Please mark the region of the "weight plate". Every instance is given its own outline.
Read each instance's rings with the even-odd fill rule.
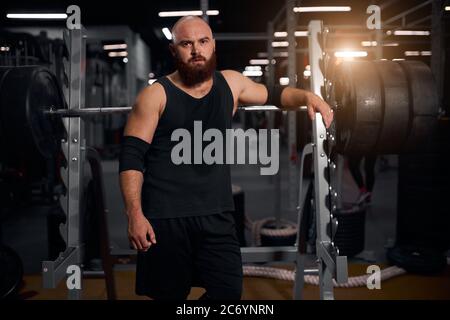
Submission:
[[[436,85],[430,68],[425,63],[418,61],[399,61],[398,63],[403,69],[408,80],[409,98],[410,111],[412,115],[409,126],[409,133],[404,143],[402,150],[404,152],[413,152],[428,151],[432,149],[437,127],[437,117],[439,109],[439,103]]]
[[[19,67],[1,67],[0,69],[10,69],[8,73],[2,79],[0,95],[1,117],[2,125],[6,141],[8,145],[8,156],[23,159],[31,156],[33,151],[37,151],[42,157],[49,158],[55,155],[59,149],[60,145],[60,140],[64,131],[64,127],[61,119],[56,117],[51,117],[43,113],[44,110],[52,106],[55,108],[60,108],[64,106],[64,101],[61,90],[54,75],[46,68],[39,66],[23,66]]]
[[[9,247],[0,244],[0,299],[12,298],[13,295],[16,294],[22,281],[23,273],[23,265],[21,260],[17,253]]]
[[[381,80],[383,91],[382,105],[383,118],[380,132],[378,137],[376,149],[378,154],[387,154],[398,153],[401,149],[404,142],[408,134],[408,127],[410,122],[409,95],[407,79],[400,65],[391,61],[374,61],[379,76]]]
[[[336,69],[334,82],[334,98],[337,104],[336,117],[336,149],[339,153],[350,154],[367,154],[374,151],[382,122],[382,97],[381,82],[378,76],[374,76],[377,72],[373,63],[366,61],[347,61],[340,64]]]

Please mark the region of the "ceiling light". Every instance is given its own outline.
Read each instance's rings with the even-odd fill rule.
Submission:
[[[287,47],[289,46],[289,42],[285,41],[275,41],[273,42],[272,43],[272,47]]]
[[[261,71],[249,71],[247,70],[242,72],[244,76],[253,77],[257,77],[262,76],[263,72]]]
[[[279,79],[279,84],[282,85],[289,85],[289,78],[287,77],[282,77],[280,78]]]
[[[108,55],[110,57],[125,57],[129,54],[128,53],[127,51],[122,51],[118,52],[109,52]]]
[[[406,56],[420,56],[420,52],[418,51],[405,51],[404,54]]]
[[[127,44],[113,44],[109,45],[104,45],[103,48],[105,50],[112,50],[125,49],[127,48]]]
[[[200,16],[204,13],[200,10],[193,10],[189,11],[166,11],[160,12],[158,13],[159,17],[174,17],[191,16],[189,15],[196,16]],[[219,10],[207,10],[206,13],[209,16],[215,16],[219,14]]]
[[[277,31],[279,32],[274,32],[274,37],[279,38],[284,38],[288,36],[288,33],[284,31]],[[294,34],[297,37],[307,37],[308,35],[308,31],[295,31]]]
[[[168,40],[172,40],[172,35],[170,31],[167,27],[166,27],[162,29],[162,31],[165,36]]]
[[[377,41],[362,41],[361,44],[362,46],[366,47],[377,46]]]
[[[65,19],[67,18],[67,14],[63,13],[22,13],[16,14],[10,13],[6,15],[7,18],[12,19]]]
[[[430,35],[430,31],[421,31],[403,30],[395,30],[394,33],[394,35],[401,36],[428,36]]]
[[[269,60],[267,59],[251,59],[249,62],[250,65],[267,65],[269,64]]]
[[[262,70],[261,66],[246,66],[245,69],[247,71],[260,71]]]
[[[351,11],[351,7],[349,6],[315,6],[311,7],[294,7],[293,11],[296,12],[300,13],[311,12],[346,12]]]

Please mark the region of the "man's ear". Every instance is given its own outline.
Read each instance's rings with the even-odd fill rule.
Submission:
[[[175,56],[176,52],[175,49],[175,45],[172,43],[169,44],[169,49],[173,56]]]

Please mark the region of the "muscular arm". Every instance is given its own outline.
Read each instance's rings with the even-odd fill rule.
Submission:
[[[333,115],[332,110],[328,104],[318,96],[311,92],[302,89],[287,87],[282,90],[281,96],[281,104],[283,109],[291,110],[296,109],[301,106],[307,106],[308,113],[311,120],[314,120],[316,112],[319,112],[322,116],[326,127],[328,128],[331,124],[333,120]]]
[[[161,85],[156,83],[151,86],[144,89],[138,96],[126,124],[124,132],[124,136],[130,136],[138,138],[150,144],[152,142],[153,136],[165,103],[165,95],[164,90]],[[148,230],[152,241],[154,237],[153,229],[143,215],[141,204],[141,193],[143,181],[143,172],[136,170],[125,170],[120,173],[119,179],[122,196],[124,201],[126,214],[129,222],[129,237],[135,249],[144,249],[150,245],[145,240],[145,235]]]
[[[314,120],[315,112],[320,112],[322,115],[326,126],[329,127],[333,119],[333,115],[328,104],[319,97],[311,92],[296,88],[287,87],[282,90],[280,99],[281,105],[276,107],[286,110],[293,110],[297,109],[301,106],[307,106],[309,117]],[[238,96],[238,105],[249,105],[253,104],[260,105],[267,103],[268,95],[268,90],[266,86],[255,82],[238,72],[231,70],[226,70],[222,72],[233,89],[231,90]]]

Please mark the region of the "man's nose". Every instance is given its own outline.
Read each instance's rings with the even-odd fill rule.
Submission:
[[[191,54],[194,56],[198,54],[198,49],[196,45],[194,44],[192,44],[191,49]]]

